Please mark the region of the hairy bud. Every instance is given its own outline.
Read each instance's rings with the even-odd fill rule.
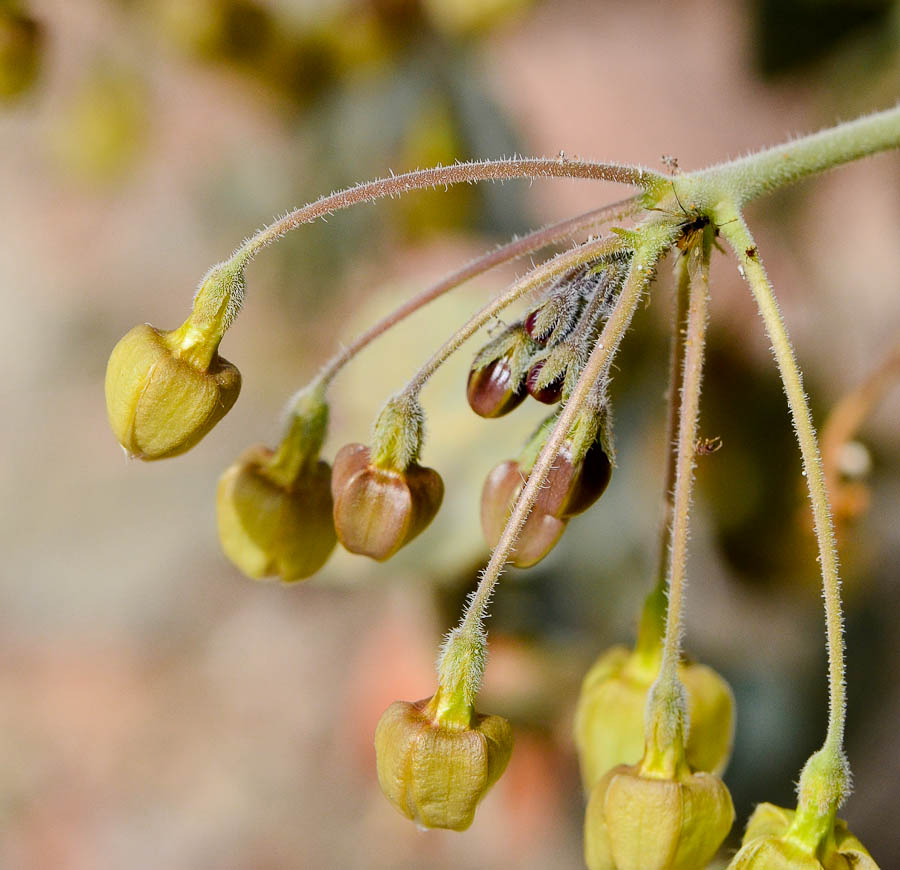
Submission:
[[[381,717],[375,735],[378,779],[384,794],[400,812],[423,827],[463,831],[471,825],[478,803],[505,770],[512,751],[513,737],[509,722],[501,716],[472,713],[462,721],[452,718],[447,722],[440,714],[440,690],[434,697],[413,703],[400,701],[393,703]]]

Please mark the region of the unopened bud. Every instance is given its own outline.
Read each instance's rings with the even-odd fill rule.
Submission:
[[[440,476],[435,470],[412,463],[404,471],[381,467],[372,461],[369,448],[361,444],[350,444],[341,449],[335,458],[331,484],[334,503],[333,518],[338,538],[347,550],[381,561],[387,560],[424,530],[436,515],[443,498],[444,487]]]
[[[638,766],[620,765],[607,772],[593,789],[587,808],[585,822],[585,858],[589,870],[697,870],[706,866],[728,834],[734,819],[734,809],[728,789],[719,778],[711,774],[686,772],[674,779],[642,775]]]
[[[648,658],[617,645],[601,655],[585,676],[575,713],[575,736],[584,787],[589,792],[605,773],[617,765],[638,763],[644,751],[644,721],[648,692],[658,672],[659,658]],[[686,690],[690,727],[685,749],[688,763],[692,769],[722,775],[730,757],[734,730],[734,699],[728,683],[711,668],[701,664],[684,662],[679,666],[678,675]]]
[[[439,714],[440,690],[434,697],[413,703],[400,701],[393,703],[381,717],[375,735],[378,779],[384,794],[401,813],[425,828],[441,828],[462,831],[471,826],[478,803],[505,770],[512,751],[513,737],[509,722],[501,716],[472,713],[467,721],[444,721]]]
[[[863,845],[848,829],[844,821],[836,819],[819,843],[817,838],[809,840],[796,830],[796,812],[767,803],[757,805],[748,823],[741,848],[728,865],[727,870],[878,870],[877,865]]]
[[[480,368],[473,366],[470,371],[467,383],[467,398],[470,406],[475,413],[484,418],[497,418],[511,412],[523,402],[527,395],[527,391],[519,380],[514,378],[509,358],[501,357]]]
[[[329,464],[319,459],[288,480],[278,473],[277,454],[262,445],[247,450],[240,459],[226,470],[219,481],[216,500],[219,537],[224,553],[247,576],[255,578],[277,575],[286,583],[312,576],[325,564],[336,543],[332,519],[331,474]]]
[[[527,391],[535,399],[545,404],[557,404],[562,397],[564,382],[564,376],[559,376],[547,385],[541,386],[540,381],[542,370],[545,364],[542,360],[532,366],[528,373],[526,380]]]

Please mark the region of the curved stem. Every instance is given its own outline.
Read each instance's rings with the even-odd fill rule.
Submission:
[[[662,514],[660,524],[656,584],[645,600],[642,610],[635,650],[641,655],[651,657],[657,654],[665,629],[665,620],[667,607],[666,593],[671,526],[674,508],[673,503],[676,471],[678,426],[681,393],[679,386],[684,364],[686,323],[688,314],[690,279],[687,257],[682,256],[677,259],[676,295],[669,363],[669,375],[667,395],[668,409]]]
[[[476,332],[504,309],[526,294],[559,276],[582,264],[597,262],[621,255],[626,249],[621,237],[611,236],[580,245],[569,251],[557,255],[529,272],[509,287],[506,292],[494,299],[481,309],[451,336],[425,363],[408,383],[403,392],[409,395],[416,395],[438,368]]]
[[[431,168],[373,180],[331,194],[292,211],[261,230],[241,245],[232,256],[233,261],[245,265],[262,249],[298,226],[339,210],[387,196],[401,195],[419,189],[462,183],[548,177],[604,180],[637,186],[645,190],[657,188],[664,176],[643,168],[568,159],[562,155],[556,159],[534,158],[519,158],[469,162]]]
[[[578,414],[586,404],[594,387],[604,376],[638,305],[659,258],[671,240],[668,229],[663,228],[659,233],[647,232],[635,253],[626,279],[613,310],[594,346],[569,400],[564,406],[550,436],[541,451],[519,496],[477,588],[464,613],[457,632],[480,636],[482,623],[493,591],[509,558],[510,554],[543,485],[559,450]]]
[[[499,265],[563,240],[583,230],[594,228],[605,222],[623,219],[635,213],[640,207],[639,197],[632,197],[544,227],[496,248],[444,277],[387,315],[364,332],[327,362],[315,379],[327,387],[343,367],[375,339],[424,306],[467,281]]]
[[[782,379],[799,445],[811,503],[821,568],[827,639],[829,676],[829,718],[825,746],[836,754],[842,753],[846,698],[844,664],[844,650],[838,557],[821,456],[800,370],[779,307],[752,236],[743,219],[721,222],[721,231],[736,253],[741,271],[748,283],[759,307]]]

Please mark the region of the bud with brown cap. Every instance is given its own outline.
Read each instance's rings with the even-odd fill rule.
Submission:
[[[511,327],[482,349],[471,367],[467,383],[467,399],[472,410],[481,417],[492,418],[503,416],[519,406],[528,394],[525,383],[529,362],[537,346],[520,323]]]

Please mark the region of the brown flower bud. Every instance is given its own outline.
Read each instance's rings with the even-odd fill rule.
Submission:
[[[463,831],[471,825],[477,805],[505,769],[512,751],[513,737],[509,722],[500,716],[472,713],[468,722],[444,722],[438,714],[439,693],[431,698],[412,703],[400,701],[393,703],[381,717],[375,735],[378,779],[384,794],[400,812],[423,827]]]
[[[526,385],[528,393],[537,400],[545,404],[555,404],[561,401],[564,383],[564,377],[560,376],[556,378],[549,384],[545,386],[538,386],[541,372],[545,365],[544,361],[539,361],[531,367],[526,378]]]
[[[729,831],[734,819],[734,808],[727,788],[719,778],[707,773],[692,773],[688,770],[672,779],[640,774],[640,765],[620,765],[609,771],[592,790],[585,817],[585,858],[589,870],[700,870],[713,857]]]
[[[224,553],[247,576],[255,578],[277,575],[286,583],[306,578],[317,572],[326,562],[336,543],[332,519],[331,474],[329,464],[319,460],[286,481],[275,461],[277,454],[263,445],[248,449],[220,478],[216,500],[219,537]]]
[[[369,448],[361,444],[350,444],[341,449],[335,459],[331,485],[334,502],[334,524],[338,538],[347,550],[381,561],[387,560],[424,530],[436,515],[442,501],[444,488],[440,475],[433,469],[413,463],[402,471],[381,467],[372,462]]]
[[[504,356],[494,360],[483,367],[473,366],[469,373],[467,385],[467,398],[470,406],[475,413],[484,418],[496,418],[511,412],[523,402],[527,395],[527,391],[521,382],[515,382],[509,358]]]
[[[564,444],[558,455],[518,538],[511,556],[512,563],[519,567],[530,567],[545,557],[560,538],[569,519],[586,510],[598,499],[608,485],[611,475],[611,462],[598,440],[588,451],[582,460],[573,462],[569,445]],[[520,492],[526,481],[518,462],[507,460],[494,468],[487,477],[482,493],[481,508],[482,529],[490,546],[496,546]]]
[[[133,456],[146,460],[165,458],[185,452],[201,440],[234,404],[240,391],[241,377],[237,368],[214,351],[210,358],[198,361],[189,352],[189,321],[179,329],[169,332],[160,331],[147,324],[136,326],[121,339],[112,352],[107,369],[105,387],[109,422],[120,444]]]

